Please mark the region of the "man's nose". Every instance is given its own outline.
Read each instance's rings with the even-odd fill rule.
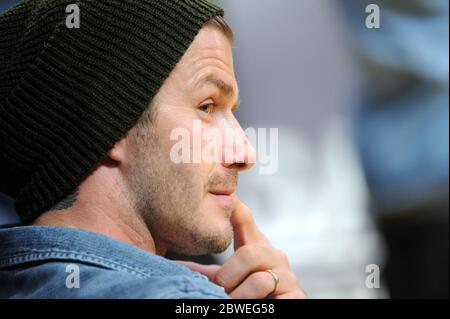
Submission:
[[[223,156],[222,165],[226,168],[231,169],[235,169],[240,172],[250,169],[256,162],[256,152],[245,133],[237,121],[235,121],[233,127],[229,127],[225,129],[224,149]]]

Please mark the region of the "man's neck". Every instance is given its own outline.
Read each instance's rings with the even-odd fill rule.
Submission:
[[[161,244],[157,246],[143,218],[133,209],[124,193],[123,189],[116,183],[111,180],[107,181],[103,180],[110,177],[104,172],[97,170],[94,174],[85,180],[80,186],[75,199],[70,195],[70,202],[56,205],[53,209],[46,212],[34,221],[33,225],[43,225],[75,228],[102,234],[114,239],[119,240],[156,254],[161,255],[165,255],[165,250]]]

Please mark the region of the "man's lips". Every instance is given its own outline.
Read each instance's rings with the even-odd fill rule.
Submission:
[[[235,189],[222,189],[220,190],[210,190],[209,193],[220,205],[229,209],[229,208],[233,208],[235,206],[234,199],[234,195]]]
[[[210,193],[214,195],[223,196],[231,196],[235,191],[235,189],[231,189],[232,188],[228,189],[223,189],[213,190],[209,190],[209,194]]]

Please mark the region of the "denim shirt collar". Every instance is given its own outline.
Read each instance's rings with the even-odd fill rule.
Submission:
[[[187,275],[207,279],[203,275],[193,272],[186,267],[164,258],[136,247],[100,234],[72,228],[41,226],[23,226],[4,229],[0,229],[0,269],[35,262],[54,260],[71,261],[95,265],[104,268],[128,272],[143,278],[155,276]]]

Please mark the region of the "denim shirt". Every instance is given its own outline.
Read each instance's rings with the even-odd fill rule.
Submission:
[[[25,226],[5,229],[0,229],[0,298],[169,298],[228,298],[223,289],[209,281],[206,277],[172,261],[135,247],[99,234],[71,228],[39,226]]]

